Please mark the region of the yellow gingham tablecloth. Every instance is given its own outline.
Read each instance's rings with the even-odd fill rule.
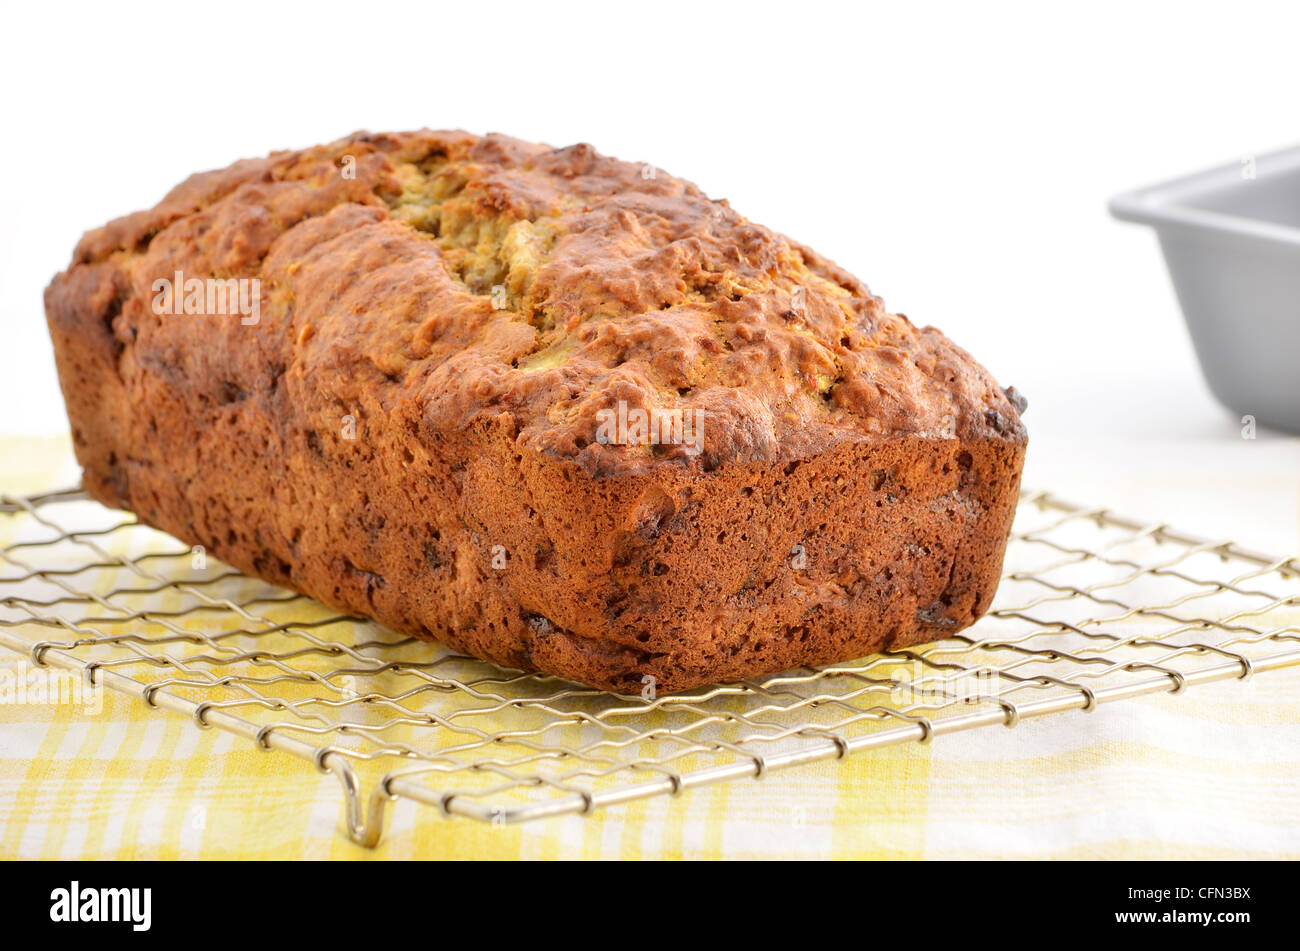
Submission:
[[[374,851],[352,845],[340,832],[342,794],[336,779],[291,756],[263,752],[235,736],[106,691],[98,713],[69,704],[0,702],[0,858],[683,858],[1300,857],[1300,670],[1294,670],[1103,706],[1090,715],[1067,714],[1023,723],[1012,730],[992,728],[879,751],[595,812],[505,828],[443,815],[405,800],[390,807],[385,837]],[[26,493],[75,484],[78,475],[65,439],[32,440],[0,439],[0,493]],[[20,670],[27,659],[0,649],[0,669]],[[1300,498],[1300,476],[1272,487]],[[1296,551],[1296,525],[1285,529]]]

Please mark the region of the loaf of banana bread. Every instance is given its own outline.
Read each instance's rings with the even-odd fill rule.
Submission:
[[[977,620],[997,587],[1026,445],[1017,397],[940,333],[889,313],[863,283],[812,250],[756,224],[660,169],[606,158],[585,144],[557,149],[495,135],[427,131],[353,135],[326,146],[274,154],[189,178],[157,205],[87,233],[44,301],[84,485],[92,495],[243,570],[420,638],[435,639],[486,660],[621,692],[667,691],[837,661],[946,636]]]

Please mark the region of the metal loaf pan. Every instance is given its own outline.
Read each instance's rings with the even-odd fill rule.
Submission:
[[[1206,380],[1217,399],[1232,410],[1264,424],[1300,434],[1300,146],[1117,196],[1108,205],[1115,218],[1150,225],[1155,229]]]

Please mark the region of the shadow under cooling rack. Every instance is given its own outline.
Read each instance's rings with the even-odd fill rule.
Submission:
[[[456,815],[503,823],[567,814],[915,740],[1074,710],[1158,691],[1180,692],[1197,685],[1300,664],[1300,563],[1274,558],[1035,494],[1022,497],[994,609],[961,635],[922,647],[655,699],[617,696],[542,675],[509,671],[400,635],[249,577],[74,491],[26,498],[0,497],[0,645],[25,654],[33,663],[75,671],[89,684],[112,689],[333,771],[344,785],[347,834],[367,846],[379,841],[386,803],[403,796]]]

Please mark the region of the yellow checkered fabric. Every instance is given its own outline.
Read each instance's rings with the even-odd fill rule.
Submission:
[[[400,800],[390,808],[384,838],[374,851],[350,844],[340,831],[342,796],[336,779],[291,756],[260,751],[247,741],[108,691],[98,711],[70,703],[0,702],[0,858],[687,858],[1300,857],[1300,815],[1293,806],[1300,779],[1300,671],[1293,670],[1104,706],[1092,714],[1070,714],[881,750],[773,774],[574,816],[503,827],[443,816],[431,808]],[[76,474],[65,440],[1,440],[0,490],[11,495],[73,484]],[[28,659],[0,649],[0,671],[24,672]]]

